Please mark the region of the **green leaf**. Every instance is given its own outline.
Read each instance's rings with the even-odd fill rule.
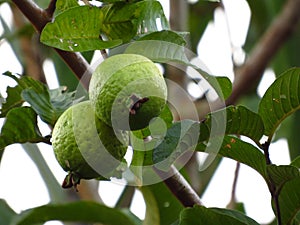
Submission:
[[[300,166],[300,156],[297,157],[292,161],[290,165],[298,168],[299,170]]]
[[[8,111],[16,107],[20,106],[26,101],[30,104],[35,111],[41,118],[45,122],[53,126],[58,118],[67,108],[71,106],[74,101],[75,92],[67,92],[65,87],[60,87],[56,89],[50,90],[42,83],[27,76],[21,76],[19,79],[15,76],[8,72],[4,74],[14,79],[18,84],[17,86],[13,87],[8,87],[7,90],[8,97],[2,107],[0,116],[2,117],[6,115]]]
[[[259,106],[259,113],[264,123],[265,129],[265,134],[269,136],[270,141],[275,132],[278,127],[284,119],[293,113],[300,108],[300,68],[293,68],[288,70],[275,80],[275,81],[268,89],[262,99]]]
[[[295,217],[300,210],[300,188],[299,190],[300,182],[300,178],[299,176],[285,183],[281,190],[280,194],[278,199],[281,212],[281,219],[282,224],[288,225],[292,225]]]
[[[27,101],[41,118],[45,122],[53,126],[59,117],[66,109],[72,105],[74,101],[74,97],[75,93],[73,92],[70,93],[66,91],[65,87],[61,87],[53,90],[48,90],[45,86],[42,92],[38,92],[33,89],[29,88],[22,91],[22,95],[23,99]]]
[[[0,224],[10,224],[11,221],[16,214],[10,207],[6,202],[5,200],[1,199],[0,200]]]
[[[230,81],[227,77],[215,77],[210,75],[204,71],[196,65],[190,63],[189,58],[188,60],[187,55],[195,55],[188,50],[182,46],[177,44],[165,41],[151,40],[146,40],[144,41],[137,41],[131,44],[126,48],[125,53],[139,54],[144,56],[156,62],[163,63],[168,63],[173,62],[182,64],[191,68],[195,70],[195,72],[199,73],[200,82],[202,82],[203,86],[208,87],[206,91],[211,91],[218,95],[221,99],[225,99],[230,96],[232,89],[232,85]]]
[[[105,206],[94,202],[79,201],[75,202],[66,204],[50,204],[42,206],[27,210],[21,213],[14,221],[13,225],[24,225],[42,223],[53,220],[79,222],[102,223],[108,225],[118,225],[122,224],[131,225],[135,225],[122,211]]]
[[[160,225],[168,225],[172,224],[179,219],[179,215],[181,211],[184,207],[182,205],[179,201],[170,190],[163,182],[162,182],[151,185],[141,187],[142,193],[145,188],[146,188],[150,191],[151,191],[153,197],[154,197],[159,211]]]
[[[231,136],[225,136],[223,140],[223,142],[219,151],[218,154],[224,157],[230,158],[246,165],[254,169],[258,172],[265,178],[266,178],[266,166],[265,157],[261,151],[251,144],[248,143],[243,141],[238,138]],[[199,143],[196,149],[196,150],[201,152],[205,152],[207,146],[203,143]],[[210,141],[212,142],[215,140],[213,139]]]
[[[268,180],[269,178],[276,187],[276,192],[280,191],[283,185],[290,180],[294,179],[295,178],[300,176],[299,171],[296,167],[288,165],[282,165],[278,166],[274,165],[268,165],[267,168]]]
[[[38,92],[42,92],[43,91],[45,87],[44,86],[41,82],[35,80],[30,77],[26,76],[22,76],[19,78],[11,73],[10,72],[6,72],[2,74],[10,77],[16,81],[18,85],[14,87],[7,87],[7,96],[6,100],[2,105],[0,117],[5,117],[9,110],[13,109],[13,108],[21,106],[24,102],[24,100],[21,95],[22,91],[28,88],[30,88]]]
[[[180,33],[169,30],[161,30],[163,31],[158,31],[145,34],[145,35],[138,39],[137,40],[137,41],[154,40],[159,40],[173,43],[179,45],[186,45],[186,42],[182,34]]]
[[[264,127],[263,122],[259,115],[251,111],[243,106],[228,106],[230,107],[213,112],[208,115],[207,119],[204,123],[209,127],[211,127],[213,123],[216,128],[216,130],[225,131],[225,134],[229,134],[242,135],[246,136],[250,138],[256,142],[259,142],[264,133]],[[220,123],[219,121],[222,115],[226,115],[226,124]],[[217,127],[226,125],[226,130],[222,129]],[[217,133],[213,135],[224,135],[224,133],[217,134]]]
[[[53,22],[48,23],[44,28],[41,34],[40,38],[41,42],[47,45],[68,51],[86,51],[91,50],[111,48],[121,44],[123,42],[119,40],[104,41],[99,38],[100,32],[102,28],[103,24],[103,19],[104,15],[101,9],[97,7],[87,6],[77,6],[69,9],[58,15]]]
[[[161,19],[161,25],[163,29],[169,29],[168,23],[163,11],[162,7],[158,1],[140,1],[135,3],[117,2],[114,4],[107,5],[103,7],[104,18],[102,30],[107,37],[112,40],[117,39],[121,39],[125,42],[129,42],[132,38],[138,34],[142,34],[147,32],[158,31],[157,23],[157,19]]]
[[[183,120],[179,122],[175,122],[168,130],[162,142],[154,149],[153,154],[153,161],[158,169],[167,171],[169,168],[178,158],[181,155],[185,152],[191,150],[195,150],[193,149],[197,144],[199,138],[200,132],[200,123],[190,120]]]
[[[3,150],[7,146],[11,144],[18,143],[24,143],[29,142],[33,143],[42,142],[48,142],[50,141],[42,136],[37,125],[37,115],[32,108],[28,107],[21,107],[15,108],[10,110],[7,115],[3,126],[1,130],[0,139],[0,150]]]
[[[28,102],[32,107],[36,113],[40,116],[43,121],[53,126],[58,118],[67,108],[71,106],[74,101],[75,92],[67,92],[65,87],[60,87],[54,90],[50,90],[42,83],[27,76],[23,76],[19,78],[15,76],[8,72],[4,74],[14,79],[18,84],[16,87],[7,87],[7,98],[1,109],[1,117],[5,116],[10,109],[21,106],[24,102],[24,100]]]
[[[143,224],[144,225],[160,225],[160,218],[158,206],[156,201],[155,197],[151,191],[147,186],[141,188],[141,191],[143,195],[146,206],[146,211],[145,218]]]
[[[206,208],[202,206],[195,206],[192,208],[187,208],[182,211],[180,215],[180,221],[179,225],[225,225],[223,224],[230,225],[259,225],[257,222],[250,218],[240,212],[226,209],[210,208]]]
[[[56,6],[55,13],[57,13],[58,14],[71,8],[79,6],[78,1],[76,0],[57,0],[56,2]]]

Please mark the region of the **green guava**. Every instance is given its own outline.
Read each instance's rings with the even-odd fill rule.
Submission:
[[[138,130],[147,127],[151,118],[158,117],[166,103],[167,95],[167,87],[164,79],[161,73],[155,64],[150,60],[144,56],[133,54],[118,54],[110,57],[103,61],[95,70],[90,81],[89,92],[90,101],[94,107],[96,115],[108,125],[120,130]]]
[[[59,118],[54,127],[52,135],[52,144],[56,159],[64,170],[69,172],[69,174],[66,178],[63,187],[68,187],[75,186],[79,183],[80,179],[89,179],[106,177],[115,169],[119,166],[126,152],[128,144],[128,134],[123,131],[115,131],[95,116],[93,108],[88,100],[69,107]]]

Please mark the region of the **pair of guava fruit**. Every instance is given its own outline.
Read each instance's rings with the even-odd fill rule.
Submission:
[[[138,130],[147,127],[151,119],[158,116],[161,112],[166,103],[167,93],[167,88],[163,76],[155,64],[150,60],[144,56],[132,54],[118,54],[110,57],[103,61],[95,70],[92,75],[89,88],[89,96],[90,100],[76,104],[67,109],[59,118],[54,127],[52,134],[52,144],[56,158],[64,170],[69,172],[63,184],[65,188],[75,186],[80,183],[80,179],[108,178],[120,164],[127,150],[128,144],[128,132],[132,130]]]

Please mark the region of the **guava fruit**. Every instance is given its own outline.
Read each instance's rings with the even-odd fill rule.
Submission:
[[[68,187],[75,186],[79,183],[80,179],[89,179],[106,177],[110,173],[119,166],[126,152],[128,144],[128,136],[126,132],[122,131],[115,131],[95,116],[93,109],[89,101],[84,101],[70,107],[60,116],[54,127],[52,134],[52,144],[56,159],[63,169],[69,173],[62,186],[68,188]]]
[[[118,54],[110,57],[103,61],[93,72],[89,87],[89,94],[90,100],[94,108],[96,115],[108,125],[113,127],[114,129],[131,130],[137,130],[147,127],[151,119],[159,115],[166,103],[167,93],[167,89],[165,81],[161,73],[155,64],[150,60],[144,56],[133,54]]]

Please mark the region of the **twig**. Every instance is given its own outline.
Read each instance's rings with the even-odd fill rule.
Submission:
[[[236,192],[238,177],[240,169],[240,162],[237,162],[236,165],[236,169],[234,174],[234,178],[232,186],[231,197],[231,199],[227,207],[230,209],[234,209],[236,204]]]
[[[226,104],[229,105],[234,104],[239,97],[248,91],[252,84],[259,80],[268,64],[279,49],[282,45],[291,35],[293,31],[296,27],[300,19],[300,15],[299,11],[300,7],[300,0],[288,0],[286,4],[281,12],[270,26],[266,31],[253,50],[243,66],[242,66],[237,70],[235,80],[233,84],[233,90],[231,96],[227,99]]]
[[[170,170],[167,172],[158,169],[154,167],[153,168],[156,173],[161,177],[163,181],[171,191],[177,198],[182,204],[183,206],[187,207],[191,207],[195,205],[203,205],[198,195],[197,194],[190,185],[174,166],[171,166]]]

